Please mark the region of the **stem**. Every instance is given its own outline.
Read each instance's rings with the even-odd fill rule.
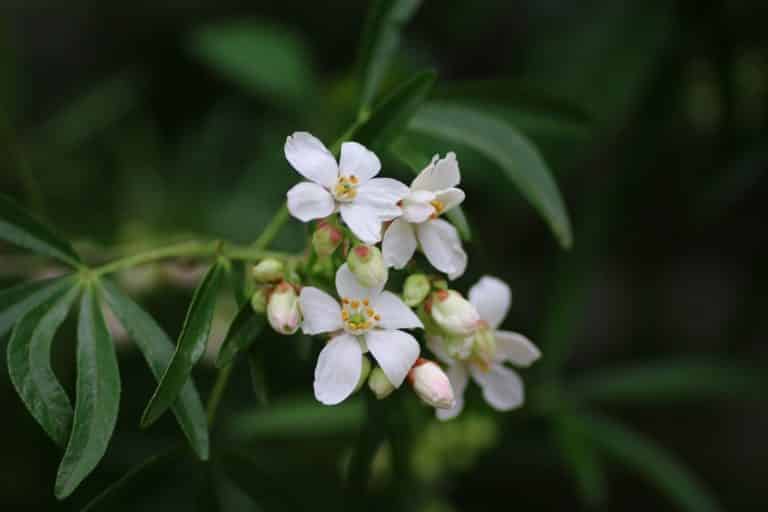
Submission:
[[[386,438],[386,403],[377,399],[372,393],[365,393],[366,409],[366,416],[359,435],[349,466],[347,479],[348,497],[348,506],[350,510],[359,508],[364,503],[371,474],[372,462],[377,451]]]
[[[286,204],[284,204],[274,215],[268,224],[254,243],[252,248],[259,250],[266,249],[278,233],[289,217],[289,212]]]

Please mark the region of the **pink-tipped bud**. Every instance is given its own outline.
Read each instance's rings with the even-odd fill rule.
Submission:
[[[408,375],[408,380],[412,385],[414,390],[423,402],[433,407],[443,409],[449,409],[455,405],[455,400],[453,390],[450,382],[444,371],[435,363],[427,359],[419,358],[410,371]]]
[[[284,275],[284,269],[285,267],[282,261],[272,258],[268,258],[263,260],[253,267],[252,273],[255,280],[260,283],[267,283],[276,282],[283,279]]]
[[[312,242],[315,252],[320,256],[330,256],[339,246],[343,239],[342,233],[339,228],[325,221],[319,221],[312,237]]]
[[[468,301],[461,296],[461,294],[453,290],[438,290],[431,295],[430,308],[431,315],[437,326],[443,330],[447,335],[454,336],[468,336],[474,333],[480,321],[480,317],[475,307]]]
[[[267,307],[267,315],[269,323],[278,333],[288,335],[295,333],[299,326],[301,318],[298,297],[294,288],[287,281],[283,281],[275,287],[270,296]]]
[[[382,285],[388,279],[388,272],[383,260],[380,250],[376,246],[358,245],[350,251],[347,261],[349,268],[363,286],[369,288],[374,288]]]

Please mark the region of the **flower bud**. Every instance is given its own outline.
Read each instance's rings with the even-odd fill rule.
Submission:
[[[471,356],[474,362],[475,362],[484,369],[488,369],[494,360],[496,353],[496,342],[493,330],[487,325],[481,325],[477,330],[474,336],[472,346]]]
[[[429,280],[425,274],[412,274],[405,281],[403,293],[403,299],[406,304],[411,307],[414,307],[420,304],[429,294],[431,287]]]
[[[350,269],[362,285],[368,288],[373,288],[379,286],[387,280],[388,272],[383,260],[380,250],[376,246],[360,245],[354,248],[350,253],[347,260]]]
[[[368,380],[368,386],[378,399],[383,399],[390,395],[394,390],[395,388],[388,379],[380,367],[375,367],[370,373]]]
[[[447,334],[453,336],[468,336],[474,333],[480,320],[479,314],[474,306],[457,292],[453,290],[439,290],[432,294],[430,308],[432,317],[436,324]]]
[[[282,279],[284,275],[284,265],[282,261],[272,258],[267,258],[258,263],[252,270],[252,274],[255,280],[260,283],[269,283],[278,281]]]
[[[253,310],[258,313],[264,313],[267,308],[268,291],[268,287],[260,287],[255,291],[251,297],[251,305]]]
[[[289,335],[294,333],[298,329],[300,321],[299,301],[295,289],[288,283],[283,281],[278,284],[270,295],[267,307],[267,314],[270,325],[279,333]]]
[[[445,372],[435,363],[427,359],[419,358],[414,365],[408,375],[408,380],[412,385],[414,390],[422,401],[433,407],[443,409],[448,409],[454,406],[455,402],[452,386]]]
[[[329,256],[336,250],[343,240],[342,233],[336,226],[324,221],[319,221],[312,237],[312,242],[315,252],[320,256]]]
[[[371,371],[371,364],[369,358],[362,354],[362,364],[361,373],[359,378],[358,383],[354,391],[358,391],[363,385],[368,378]]]

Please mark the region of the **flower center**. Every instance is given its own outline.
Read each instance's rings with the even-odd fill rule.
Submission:
[[[340,176],[337,181],[336,185],[334,186],[333,193],[334,197],[339,201],[345,202],[353,200],[357,194],[357,188],[359,184],[359,179],[354,175],[350,175],[348,176]]]
[[[445,209],[445,206],[443,202],[437,199],[433,199],[435,200],[430,201],[430,203],[433,207],[435,211],[434,211],[430,217],[433,219],[437,218]]]
[[[361,301],[347,298],[342,298],[342,310],[341,314],[345,330],[351,334],[360,334],[368,331],[377,325],[382,317],[371,307],[368,298]]]

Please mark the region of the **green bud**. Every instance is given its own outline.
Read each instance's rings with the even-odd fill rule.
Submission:
[[[339,246],[343,239],[342,233],[336,226],[324,221],[319,221],[312,237],[312,244],[315,251],[319,256],[330,256]]]
[[[251,305],[254,311],[258,313],[265,313],[267,306],[267,288],[261,287],[256,290],[251,297]]]
[[[357,385],[354,391],[358,391],[363,385],[368,378],[371,371],[371,362],[367,356],[363,355],[362,358],[362,367],[360,377]]]
[[[412,274],[405,281],[403,293],[403,299],[406,304],[411,307],[414,307],[422,303],[429,293],[431,288],[430,282],[426,275],[422,274]]]
[[[368,288],[373,288],[382,285],[388,279],[388,272],[383,260],[380,250],[376,246],[358,245],[349,254],[347,261],[350,269],[362,285]]]
[[[395,388],[387,378],[383,371],[380,367],[375,367],[370,373],[368,380],[368,386],[378,399],[383,399],[390,395],[394,390]]]
[[[272,258],[268,258],[263,260],[253,267],[252,274],[256,281],[262,283],[269,283],[278,281],[282,279],[284,275],[284,265],[282,261]]]
[[[453,290],[438,290],[432,294],[430,299],[431,303],[431,315],[436,324],[447,334],[453,336],[468,336],[474,333],[477,328],[480,321],[479,314],[474,306],[459,293]]]

